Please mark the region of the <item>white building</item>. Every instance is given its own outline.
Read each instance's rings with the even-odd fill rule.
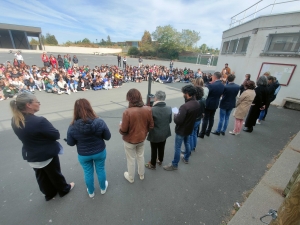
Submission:
[[[266,15],[258,17],[231,28],[223,32],[221,49],[216,70],[221,71],[224,67],[225,63],[228,63],[231,71],[235,71],[236,77],[235,83],[240,84],[243,82],[245,74],[251,74],[251,80],[256,81],[257,77],[266,71],[270,71],[272,76],[275,76],[281,84],[281,88],[274,103],[279,105],[283,105],[283,100],[288,97],[300,99],[300,11],[278,14]]]

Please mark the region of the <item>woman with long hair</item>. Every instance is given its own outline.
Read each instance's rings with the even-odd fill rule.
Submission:
[[[74,112],[73,119],[67,133],[67,144],[71,146],[77,145],[78,159],[83,169],[85,181],[89,197],[93,198],[95,189],[94,186],[94,166],[96,171],[100,188],[101,190],[101,194],[105,194],[108,186],[108,183],[106,179],[105,163],[106,155],[106,149],[105,140],[109,140],[111,138],[111,134],[109,129],[104,121],[97,116],[92,107],[89,101],[85,99],[79,99],[75,101],[74,108]]]
[[[122,120],[120,126],[119,133],[123,136],[124,146],[126,156],[127,160],[127,170],[124,174],[125,179],[132,183],[134,182],[135,170],[135,160],[137,160],[138,168],[138,173],[141,180],[145,179],[144,178],[144,142],[149,130],[154,128],[154,124],[150,107],[145,107],[142,98],[141,93],[136,89],[131,89],[127,92],[126,99],[129,103],[128,107],[123,113]]]
[[[12,127],[15,133],[23,144],[22,151],[23,159],[28,161],[29,164],[35,172],[38,184],[41,191],[45,196],[46,201],[53,199],[57,193],[62,197],[67,194],[74,187],[74,183],[67,184],[65,179],[61,172],[60,163],[58,155],[62,150],[62,146],[56,141],[60,138],[60,134],[46,118],[33,115],[40,110],[40,103],[34,95],[28,92],[24,92],[15,97],[17,98],[9,103],[13,114],[12,121]]]

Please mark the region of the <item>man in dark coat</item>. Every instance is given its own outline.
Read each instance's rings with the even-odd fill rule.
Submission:
[[[196,93],[196,88],[192,85],[187,85],[182,88],[183,96],[185,100],[185,104],[181,105],[177,114],[174,114],[174,121],[176,125],[175,130],[176,135],[175,138],[175,149],[173,162],[163,167],[168,171],[177,170],[180,157],[182,143],[184,142],[185,147],[185,151],[184,156],[181,157],[182,161],[186,164],[188,163],[191,152],[190,141],[189,135],[192,133],[194,126],[196,120],[200,113],[200,104],[196,101],[194,97]]]
[[[199,135],[200,138],[204,138],[204,134],[207,136],[209,136],[214,123],[214,117],[216,110],[218,107],[220,98],[224,91],[224,86],[221,81],[221,76],[222,76],[220,72],[215,72],[213,76],[212,77],[212,83],[207,86],[209,90],[209,93],[206,102],[205,114],[203,120],[202,127],[201,131]]]
[[[228,84],[226,85],[225,86],[221,101],[220,102],[220,107],[219,105],[220,111],[220,117],[218,127],[216,131],[211,132],[212,134],[219,135],[221,134],[224,135],[227,128],[230,114],[233,108],[235,108],[236,102],[236,96],[237,96],[240,89],[239,85],[238,85],[234,83],[235,75],[230,74],[227,78]]]

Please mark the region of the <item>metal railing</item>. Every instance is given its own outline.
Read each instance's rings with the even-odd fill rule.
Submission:
[[[268,5],[258,10],[257,10],[259,3],[263,2],[263,0],[261,0],[259,1],[241,12],[232,17],[231,16],[230,28],[236,26],[237,26],[251,19],[253,19],[255,18],[257,13],[267,8],[272,7],[271,10],[270,14],[272,14],[275,5],[294,2],[300,1],[300,0],[292,0],[281,2],[277,2],[276,4],[276,0],[274,0],[274,3]],[[249,12],[249,10],[253,9],[254,6],[255,8],[255,12],[248,15],[247,16],[247,12]],[[238,19],[238,16],[241,16],[241,19]]]

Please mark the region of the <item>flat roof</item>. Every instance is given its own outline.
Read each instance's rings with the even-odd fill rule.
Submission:
[[[13,30],[24,31],[30,33],[41,33],[42,31],[40,27],[35,27],[19,25],[12,24],[8,24],[0,23],[0,29],[9,30]]]

